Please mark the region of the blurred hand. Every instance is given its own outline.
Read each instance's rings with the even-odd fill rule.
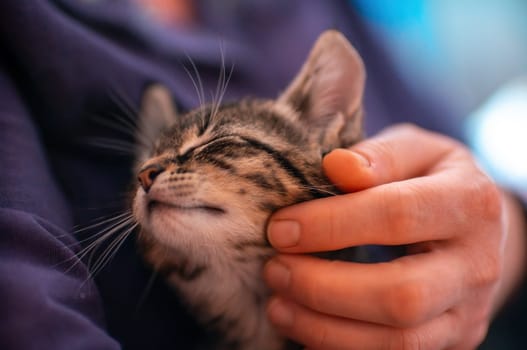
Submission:
[[[269,241],[280,253],[267,264],[264,271],[266,281],[276,294],[268,305],[268,317],[283,334],[312,349],[473,349],[484,339],[494,305],[496,292],[500,282],[507,222],[501,194],[497,187],[476,165],[470,153],[464,146],[449,138],[408,125],[391,128],[346,150],[336,150],[325,157],[323,164],[326,175],[346,194],[312,201],[286,208],[274,214],[268,228]],[[408,245],[408,255],[386,263],[366,264],[324,260],[298,253],[333,250],[367,244],[392,245]]]

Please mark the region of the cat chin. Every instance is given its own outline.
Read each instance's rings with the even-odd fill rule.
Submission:
[[[265,221],[263,218],[257,222],[252,221],[243,215],[239,215],[212,207],[182,208],[178,206],[158,204],[148,213],[148,204],[145,198],[136,198],[134,205],[134,216],[142,228],[161,243],[179,250],[184,250],[191,254],[197,253],[201,255],[206,250],[222,257],[229,255],[228,250],[253,237],[253,241],[260,241],[264,245],[263,233]],[[232,242],[231,246],[226,246],[226,242]]]
[[[165,218],[175,221],[184,220],[187,216],[193,220],[197,219],[201,216],[210,216],[219,218],[221,216],[227,214],[227,211],[221,207],[210,203],[195,201],[190,202],[178,201],[171,202],[163,198],[159,199],[150,195],[146,194],[139,188],[134,199],[133,212],[137,222],[143,225],[149,224],[153,220],[157,220]]]
[[[217,216],[221,215],[226,214],[225,210],[219,207],[205,203],[201,204],[187,205],[181,205],[163,202],[154,200],[149,200],[146,205],[149,216],[154,215],[154,211],[158,216],[160,212],[168,212],[168,215],[172,214],[177,215],[190,215],[194,214],[213,215]]]

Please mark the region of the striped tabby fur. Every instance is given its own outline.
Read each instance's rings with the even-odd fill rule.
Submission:
[[[323,154],[335,148],[349,146],[361,138],[361,102],[364,80],[364,69],[358,54],[340,33],[329,31],[321,35],[297,77],[277,100],[246,99],[236,103],[219,106],[204,106],[183,115],[177,115],[169,92],[161,86],[152,86],[145,92],[140,122],[143,134],[157,137],[153,149],[138,149],[138,171],[141,182],[137,189],[133,205],[134,216],[141,227],[140,238],[146,260],[164,275],[186,301],[200,322],[223,335],[217,348],[235,349],[276,350],[290,346],[272,329],[265,316],[265,302],[269,292],[261,279],[262,265],[275,253],[265,238],[265,227],[270,214],[279,208],[303,201],[327,196],[337,192],[320,170]]]

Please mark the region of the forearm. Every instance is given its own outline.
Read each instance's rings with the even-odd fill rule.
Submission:
[[[509,296],[518,286],[525,277],[527,257],[526,259],[527,249],[527,228],[525,212],[517,199],[509,193],[504,192],[504,204],[507,233],[506,239],[504,243],[504,259],[502,269],[502,280],[498,287],[495,303],[495,311],[497,311],[506,301]]]

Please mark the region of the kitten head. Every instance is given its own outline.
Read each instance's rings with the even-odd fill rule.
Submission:
[[[157,140],[152,148],[138,150],[138,183],[133,205],[134,215],[141,227],[141,237],[146,247],[146,258],[158,268],[171,259],[206,263],[216,259],[235,259],[241,247],[247,245],[269,251],[264,232],[267,219],[275,209],[310,199],[324,196],[334,190],[321,171],[321,162],[324,154],[335,148],[350,146],[362,137],[362,116],[361,103],[365,74],[362,62],[354,49],[340,33],[330,31],[323,34],[315,44],[306,62],[288,88],[275,100],[246,99],[240,102],[218,106],[204,106],[178,116],[169,92],[162,86],[151,86],[144,94],[139,124],[142,135]]]

